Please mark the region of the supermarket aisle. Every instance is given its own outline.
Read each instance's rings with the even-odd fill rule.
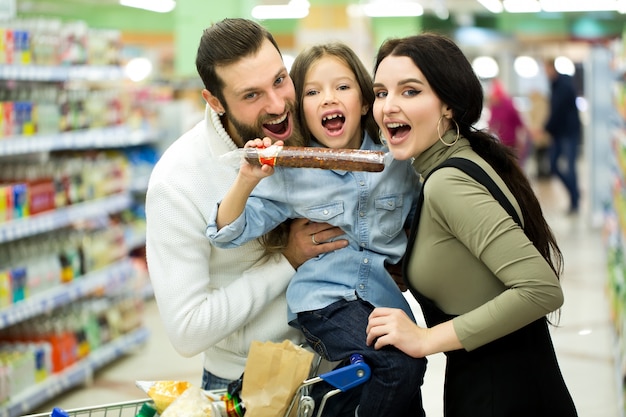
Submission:
[[[623,417],[621,396],[618,392],[618,374],[614,364],[615,342],[605,289],[606,275],[606,265],[600,231],[590,229],[585,219],[585,206],[583,201],[582,212],[579,216],[566,216],[567,204],[564,191],[558,182],[552,180],[536,184],[536,189],[547,217],[556,235],[565,257],[565,273],[563,279],[565,300],[559,328],[553,328],[554,342],[565,379],[571,391],[581,417]],[[134,380],[178,379],[200,384],[201,362],[199,357],[189,359],[181,358],[172,348],[164,334],[155,304],[150,301],[146,306],[145,318],[146,324],[151,331],[151,336],[146,346],[97,373],[90,384],[65,394],[39,408],[37,412],[47,412],[54,406],[69,408],[88,406],[144,397],[143,392],[135,387]],[[441,417],[441,393],[443,365],[443,355],[436,355],[430,359],[424,390],[425,406],[429,417]],[[583,166],[580,178],[585,178]]]

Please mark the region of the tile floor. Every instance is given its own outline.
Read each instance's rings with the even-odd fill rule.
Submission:
[[[565,257],[565,272],[562,280],[565,293],[565,304],[562,310],[560,327],[553,329],[554,342],[565,379],[569,387],[581,417],[624,417],[623,400],[615,363],[616,339],[611,321],[606,292],[606,265],[601,232],[590,227],[587,218],[585,204],[579,216],[565,216],[567,205],[563,188],[555,179],[535,184],[544,212],[558,240]],[[200,357],[182,358],[172,349],[164,334],[154,302],[148,302],[145,314],[145,323],[152,333],[147,344],[136,352],[115,362],[97,373],[89,384],[66,393],[40,407],[34,412],[47,412],[54,406],[70,408],[102,404],[144,397],[143,392],[135,387],[135,380],[164,380],[173,379],[184,380],[200,385],[201,365]],[[423,392],[428,417],[442,417],[441,395],[442,389],[443,355],[434,355],[430,360]]]

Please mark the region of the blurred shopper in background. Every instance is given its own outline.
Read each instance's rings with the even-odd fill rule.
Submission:
[[[548,59],[544,62],[546,71],[551,87],[549,116],[544,127],[545,131],[551,136],[550,149],[550,161],[551,173],[559,178],[566,188],[570,198],[569,213],[574,215],[579,209],[579,189],[576,165],[581,137],[581,122],[576,102],[577,98],[577,92],[572,77],[558,72],[555,67],[553,59]]]
[[[502,143],[514,149],[520,163],[523,167],[528,151],[529,143],[529,133],[520,114],[517,109],[510,95],[507,93],[503,84],[499,79],[493,79],[488,97],[488,106],[490,114],[488,121],[488,126],[492,133],[496,135]]]
[[[538,180],[545,180],[551,177],[550,161],[549,157],[550,135],[544,129],[545,123],[549,114],[549,106],[548,99],[545,94],[537,90],[532,90],[529,95],[530,106],[527,115],[527,127],[531,133],[532,147],[529,153],[532,153],[536,167],[535,175]]]

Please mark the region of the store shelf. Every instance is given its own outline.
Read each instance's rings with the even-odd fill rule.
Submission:
[[[14,94],[8,95],[7,115],[27,113],[18,120],[14,129],[7,129],[0,139],[0,158],[19,167],[36,165],[38,161],[49,161],[54,169],[59,159],[61,169],[66,169],[72,161],[65,163],[65,159],[78,160],[73,178],[79,178],[82,169],[84,181],[108,181],[106,190],[124,188],[123,192],[91,200],[81,191],[78,203],[26,217],[0,221],[0,244],[9,249],[18,244],[35,245],[43,233],[53,234],[59,229],[83,228],[83,222],[103,228],[117,220],[108,217],[134,207],[147,186],[149,175],[133,175],[125,164],[116,160],[141,147],[161,140],[162,132],[151,126],[152,114],[155,103],[124,81],[127,77],[122,65],[20,65],[0,64],[0,78]],[[144,296],[142,290],[128,289],[138,280],[137,261],[130,257],[129,251],[145,243],[145,231],[139,227],[125,235],[124,244],[113,248],[117,262],[78,277],[67,283],[35,290],[24,299],[0,309],[0,329],[12,330],[11,326],[43,315],[56,320],[57,309],[89,297],[95,293],[115,299],[122,284],[125,297],[137,300]],[[76,386],[91,380],[95,370],[113,361],[148,340],[147,329],[140,329],[95,350],[85,359],[23,392],[9,394],[9,402],[0,404],[0,416],[20,416]],[[92,167],[81,165],[80,152],[58,155],[58,151],[83,151],[85,158],[101,155],[112,160],[112,170],[96,165],[100,171],[87,172]],[[11,379],[1,379],[0,398],[7,398],[6,388]],[[119,62],[118,58],[96,61],[103,63]],[[42,245],[43,249],[53,253],[56,249]],[[30,111],[41,111],[39,120]],[[130,183],[119,186],[121,180],[130,179]],[[66,233],[75,230],[61,230],[60,239]],[[12,252],[4,257],[14,262]],[[102,188],[84,186],[88,190]],[[39,106],[45,101],[49,106]],[[6,182],[14,182],[11,176]],[[5,209],[11,214],[12,207]],[[21,242],[12,242],[32,237]]]
[[[149,172],[148,174],[141,175],[131,178],[130,189],[131,191],[141,193],[145,193],[147,190],[150,177],[150,176]]]
[[[116,194],[91,201],[75,204],[52,211],[17,219],[4,223],[0,224],[0,243],[7,242],[34,235],[55,230],[64,227],[71,225],[72,223],[99,217],[105,214],[115,213],[123,210],[129,207],[132,203],[132,196],[126,192]]]
[[[135,272],[132,262],[128,257],[103,269],[92,272],[77,278],[68,283],[59,285],[51,289],[20,301],[0,311],[0,329],[10,326],[45,313],[49,313],[56,308],[67,305],[76,300],[86,297],[101,288],[109,289],[118,287],[134,277]]]
[[[52,375],[42,382],[17,395],[7,404],[0,407],[0,417],[16,417],[27,413],[42,404],[52,399],[71,388],[81,385],[91,380],[94,372],[118,358],[142,345],[148,340],[149,330],[143,327],[118,338],[108,344],[101,347],[92,353],[85,359],[58,374]]]
[[[72,150],[102,148],[119,148],[140,145],[157,141],[157,134],[151,130],[143,129],[132,129],[124,124],[119,126],[96,128],[44,135],[8,137],[0,140],[0,156],[18,155],[25,154],[63,150]]]
[[[141,228],[141,232],[138,231],[138,227],[128,227],[125,233],[125,242],[128,249],[131,250],[137,249],[145,246],[146,241],[145,230],[145,223]]]
[[[0,79],[5,80],[30,81],[47,82],[60,82],[74,80],[99,81],[111,81],[122,80],[125,76],[123,68],[116,66],[85,66],[81,65],[75,66],[50,66],[28,65],[0,65]]]

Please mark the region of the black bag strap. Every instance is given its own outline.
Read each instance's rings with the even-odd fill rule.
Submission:
[[[477,163],[465,158],[455,157],[448,159],[433,169],[423,181],[421,190],[418,199],[414,217],[409,236],[409,243],[407,247],[406,253],[411,253],[419,224],[424,197],[424,186],[428,178],[436,171],[444,167],[454,167],[461,170],[486,187],[493,196],[522,228],[522,224],[518,214],[511,203],[494,181]]]
[[[424,186],[428,178],[436,171],[444,167],[454,167],[466,173],[481,184],[485,186],[488,190],[507,212],[517,223],[521,227],[523,227],[518,214],[509,200],[489,175],[476,163],[466,158],[455,157],[448,159],[433,169],[423,181],[421,191],[417,203],[415,214],[409,235],[409,239],[406,251],[407,255],[412,253],[415,241],[421,215],[421,211],[424,199]],[[417,293],[408,281],[407,266],[408,268],[407,256],[405,255],[403,266],[403,277],[406,285],[418,299],[424,310],[430,301]]]
[[[521,221],[517,212],[509,200],[504,193],[491,177],[476,163],[466,158],[455,157],[446,160],[432,171],[428,176],[437,170],[444,167],[454,167],[463,171],[488,189],[488,190],[507,212],[514,219],[518,225],[523,228]],[[420,194],[420,198],[418,210],[420,210],[423,203],[423,190]],[[423,181],[425,182],[427,178]]]

